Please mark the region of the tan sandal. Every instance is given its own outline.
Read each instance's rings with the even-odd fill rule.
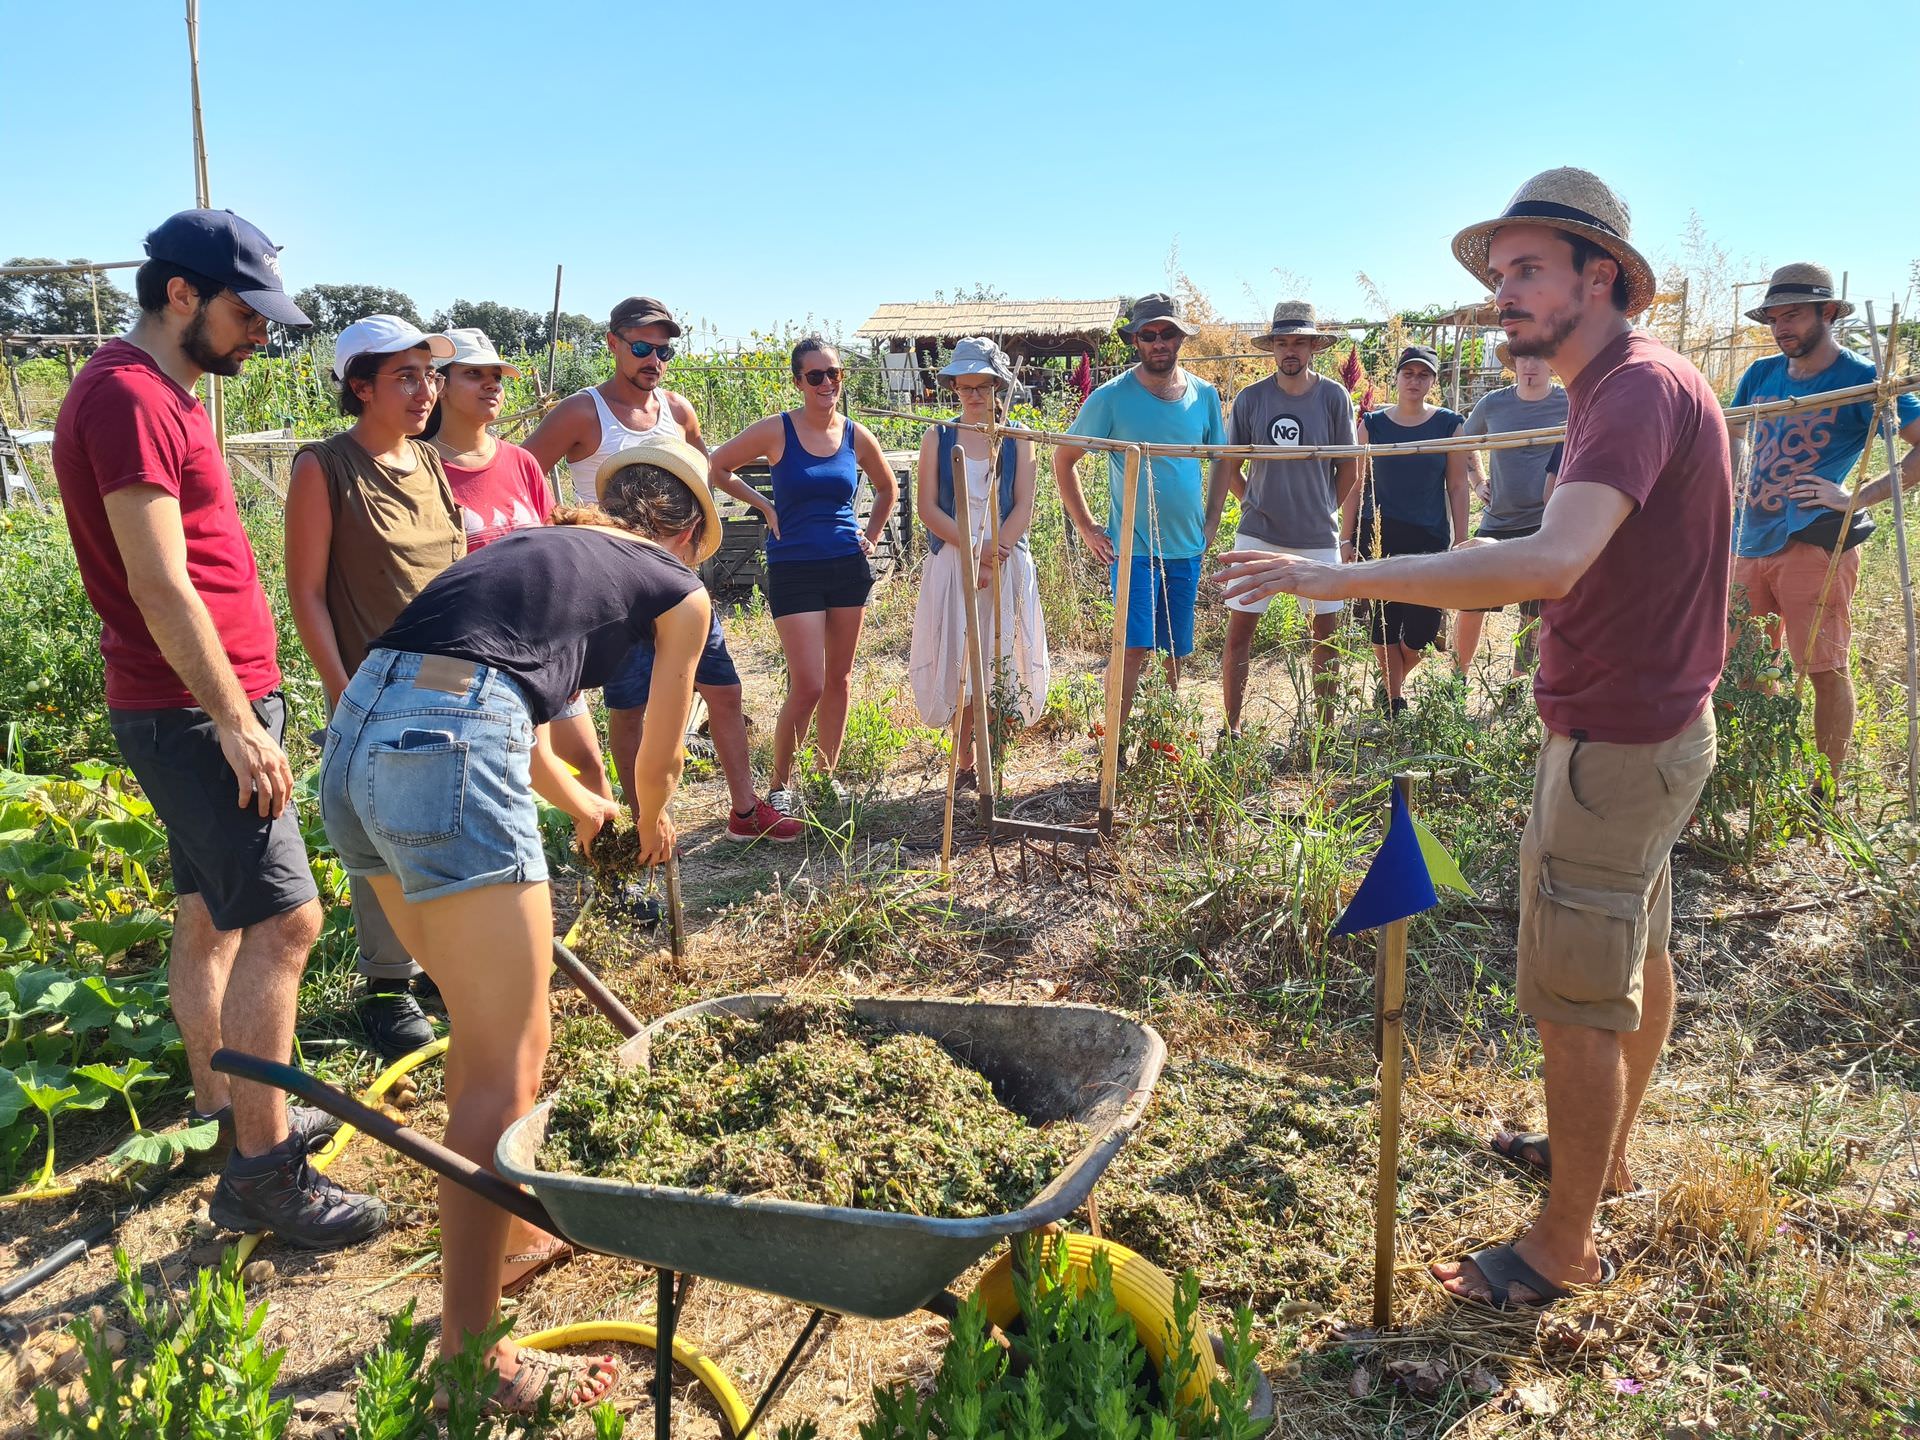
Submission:
[[[517,1368],[512,1378],[496,1378],[496,1386],[482,1409],[486,1417],[535,1414],[543,1396],[552,1395],[551,1404],[556,1413],[591,1407],[606,1397],[617,1384],[621,1370],[619,1360],[608,1354],[580,1360],[554,1353],[524,1348],[519,1351]],[[435,1413],[445,1414],[449,1405],[445,1391],[437,1391],[431,1404]]]
[[[569,1262],[576,1253],[571,1245],[556,1236],[548,1243],[535,1249],[505,1256],[503,1263],[508,1266],[525,1265],[531,1267],[502,1285],[502,1296],[509,1298],[517,1297],[538,1275]]]

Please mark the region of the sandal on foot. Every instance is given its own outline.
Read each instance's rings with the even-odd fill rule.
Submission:
[[[503,1263],[508,1266],[525,1265],[530,1267],[502,1286],[502,1295],[508,1299],[517,1296],[541,1273],[569,1262],[575,1255],[574,1247],[556,1236],[548,1243],[528,1251],[507,1255]]]
[[[1511,1244],[1500,1244],[1468,1255],[1465,1259],[1476,1267],[1489,1288],[1488,1298],[1448,1292],[1460,1301],[1501,1310],[1538,1310],[1568,1297],[1575,1287],[1557,1285],[1549,1281],[1530,1266]],[[1616,1271],[1612,1262],[1603,1255],[1600,1259],[1602,1274],[1591,1285],[1606,1285],[1614,1279]],[[1526,1302],[1512,1299],[1512,1287],[1518,1284],[1532,1291],[1537,1298]]]
[[[515,1374],[509,1378],[496,1378],[495,1388],[482,1409],[487,1417],[536,1414],[542,1396],[547,1396],[554,1411],[559,1413],[591,1407],[609,1395],[620,1377],[620,1362],[612,1355],[600,1355],[581,1360],[534,1349],[521,1349]],[[448,1410],[447,1394],[437,1391],[431,1404],[435,1413],[443,1414]]]
[[[1544,1178],[1551,1178],[1551,1155],[1548,1135],[1543,1132],[1521,1132],[1494,1136],[1489,1142],[1490,1148],[1499,1155],[1537,1173]]]

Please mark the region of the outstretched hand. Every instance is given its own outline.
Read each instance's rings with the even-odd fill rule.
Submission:
[[[1234,551],[1224,554],[1213,581],[1231,601],[1254,602],[1282,593],[1320,601],[1350,598],[1343,579],[1343,566],[1257,551]]]

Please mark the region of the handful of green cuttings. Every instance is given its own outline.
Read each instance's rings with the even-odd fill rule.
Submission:
[[[1037,1128],[1001,1104],[988,1081],[928,1036],[891,1030],[859,1019],[844,1001],[784,1004],[753,1020],[709,1014],[669,1028],[653,1040],[650,1071],[622,1067],[611,1050],[584,1055],[555,1096],[539,1167],[641,1184],[951,1218],[970,1218],[1019,1210],[1059,1173],[1084,1141],[1083,1127],[1064,1121]]]

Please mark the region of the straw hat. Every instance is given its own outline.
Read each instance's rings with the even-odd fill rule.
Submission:
[[[1519,188],[1500,217],[1467,227],[1456,234],[1451,247],[1462,265],[1491,290],[1496,288],[1488,273],[1488,250],[1494,232],[1513,224],[1540,225],[1578,235],[1601,247],[1618,262],[1628,284],[1627,316],[1637,315],[1649,307],[1656,291],[1655,278],[1648,261],[1629,243],[1630,213],[1626,202],[1591,171],[1565,166],[1532,177]]]
[[[1287,335],[1307,335],[1314,339],[1313,350],[1317,352],[1333,344],[1339,337],[1333,332],[1321,330],[1318,326],[1314,307],[1306,301],[1281,301],[1274,306],[1269,333],[1253,336],[1250,343],[1257,349],[1271,351],[1275,349],[1278,338]]]
[[[1833,304],[1836,308],[1836,320],[1854,313],[1855,305],[1838,297],[1831,272],[1827,267],[1811,262],[1795,262],[1779,267],[1771,276],[1767,290],[1759,305],[1745,313],[1747,318],[1763,324],[1767,323],[1769,308],[1801,304]]]
[[[707,458],[695,447],[677,438],[663,437],[649,440],[616,453],[601,467],[599,488],[604,496],[611,482],[623,468],[634,465],[650,465],[666,471],[687,486],[701,509],[705,521],[701,540],[693,562],[696,566],[709,558],[720,546],[722,523],[712,496],[708,478],[709,468]]]
[[[965,337],[956,341],[949,363],[938,372],[939,377],[952,380],[962,376],[983,374],[992,376],[1001,388],[1011,388],[1013,381],[1013,372],[1010,360],[995,342],[986,337]]]

